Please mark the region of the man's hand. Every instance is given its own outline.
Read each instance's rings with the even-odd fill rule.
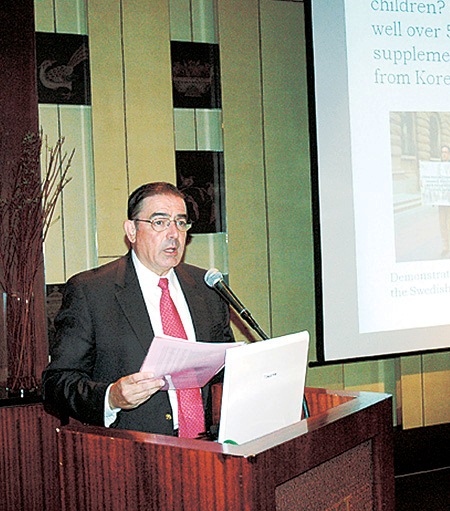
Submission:
[[[135,408],[142,404],[163,387],[165,383],[163,379],[159,378],[155,378],[153,373],[145,372],[139,372],[120,378],[111,386],[109,396],[109,404],[112,409],[116,408],[129,409]]]

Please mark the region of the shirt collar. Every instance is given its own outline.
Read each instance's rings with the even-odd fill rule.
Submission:
[[[138,275],[139,280],[144,279],[144,281],[148,282],[152,284],[157,285],[159,281],[162,277],[151,270],[144,265],[139,259],[133,249],[132,252],[132,260]],[[167,274],[162,278],[167,278],[169,281],[169,283],[173,283],[176,278],[175,273],[172,267]]]

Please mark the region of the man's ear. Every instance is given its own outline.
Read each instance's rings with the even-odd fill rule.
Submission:
[[[136,239],[136,226],[134,221],[130,220],[126,220],[124,223],[123,227],[127,237],[130,243],[134,243]]]

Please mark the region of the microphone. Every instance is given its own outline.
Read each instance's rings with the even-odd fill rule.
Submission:
[[[268,335],[264,332],[252,316],[250,312],[242,303],[226,283],[223,279],[223,275],[217,268],[211,268],[205,274],[204,279],[207,285],[217,291],[238,313],[244,321],[246,321],[249,326],[258,333],[263,340],[269,339]]]

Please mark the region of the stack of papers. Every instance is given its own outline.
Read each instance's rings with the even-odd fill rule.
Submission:
[[[222,343],[218,342],[194,342],[183,339],[168,337],[154,337],[140,370],[154,373],[155,377],[162,377],[167,383],[161,390],[169,390],[193,388],[200,388],[206,385],[210,379],[224,367],[226,350],[240,346],[245,343],[239,342]]]

